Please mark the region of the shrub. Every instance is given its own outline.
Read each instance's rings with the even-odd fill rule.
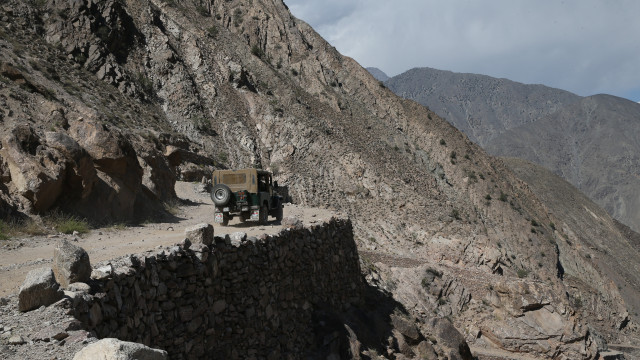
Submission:
[[[461,219],[459,211],[456,209],[452,209],[451,214],[450,212],[450,216],[457,220],[459,220]]]
[[[549,225],[551,229],[555,231],[556,229],[555,225],[552,221]]]
[[[299,74],[297,70],[293,68],[291,70],[291,74],[294,76],[298,76]]]
[[[517,273],[518,278],[526,278],[528,276],[529,272],[525,269],[519,269],[518,268]]]
[[[455,160],[457,156],[456,152],[454,151],[453,150],[450,154],[450,158],[453,160]]]
[[[536,227],[539,226],[539,225],[535,219],[532,219],[531,221],[531,225]]]
[[[501,191],[499,199],[500,201],[505,202],[507,201],[507,195]]]
[[[485,197],[485,198],[487,201],[491,201],[492,199],[491,195],[489,194],[488,193]]]
[[[218,29],[215,25],[208,28],[207,31],[209,35],[210,36],[214,38],[217,36],[218,32]]]
[[[255,45],[253,45],[251,49],[251,53],[255,56],[259,58],[263,58],[264,54],[264,52],[259,46]]]
[[[440,139],[440,145],[446,146],[446,141],[444,139]]]

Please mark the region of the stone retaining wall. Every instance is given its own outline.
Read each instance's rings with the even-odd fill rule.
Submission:
[[[356,246],[353,239],[352,226],[350,220],[334,218],[324,224],[308,228],[284,230],[278,235],[242,240],[216,237],[211,245],[198,244],[177,246],[154,254],[136,255],[127,258],[92,286],[99,291],[76,307],[76,316],[100,337],[116,337],[122,340],[132,341],[167,350],[171,358],[207,359],[262,358],[274,359],[301,358],[315,345],[312,320],[314,309],[327,306],[340,310],[360,301],[364,285],[361,276]]]

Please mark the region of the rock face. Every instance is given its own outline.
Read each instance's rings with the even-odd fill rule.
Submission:
[[[164,360],[168,359],[166,351],[151,348],[139,343],[127,342],[112,338],[105,338],[90,344],[77,353],[73,358],[75,360],[159,360]]]
[[[82,248],[73,244],[65,239],[58,240],[54,249],[53,262],[53,271],[59,283],[64,287],[68,287],[70,284],[78,282],[87,282],[90,278],[92,270],[88,253]]]
[[[49,305],[61,299],[63,294],[59,287],[59,284],[56,282],[53,271],[49,268],[42,268],[38,269],[35,269],[29,272],[19,292],[19,303],[18,307],[20,311],[28,311],[44,305],[45,306]]]

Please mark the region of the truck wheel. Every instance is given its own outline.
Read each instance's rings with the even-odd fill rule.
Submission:
[[[231,197],[231,191],[227,185],[223,184],[218,184],[213,187],[211,194],[211,198],[215,205],[220,206],[227,205]]]
[[[268,207],[265,205],[264,205],[260,207],[259,214],[259,224],[264,225],[266,225],[268,221]]]
[[[283,218],[283,207],[281,203],[280,202],[279,208],[275,211],[274,216],[275,217],[277,221],[281,221]]]
[[[223,219],[222,224],[224,226],[228,226],[229,221],[230,219],[230,215],[229,217],[228,213],[224,213],[223,215]]]

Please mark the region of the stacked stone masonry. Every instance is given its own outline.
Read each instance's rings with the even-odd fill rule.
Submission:
[[[168,351],[171,359],[268,359],[301,358],[315,345],[312,318],[315,309],[328,306],[334,309],[344,309],[360,301],[364,285],[361,274],[350,220],[333,218],[324,224],[301,229],[288,229],[275,236],[263,236],[259,238],[237,239],[216,237],[211,245],[198,244],[177,246],[152,255],[135,255],[115,263],[112,273],[93,283],[93,295],[84,297],[81,306],[75,306],[76,316],[101,338],[116,337],[122,340],[138,342]]]

